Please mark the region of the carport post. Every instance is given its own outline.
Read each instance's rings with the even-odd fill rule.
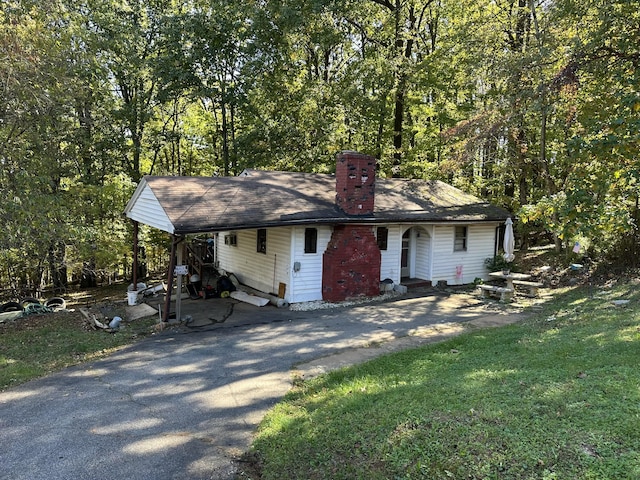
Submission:
[[[162,321],[167,323],[169,320],[171,297],[172,290],[173,286],[173,279],[176,262],[175,257],[177,244],[182,240],[181,237],[177,237],[174,235],[172,235],[172,244],[170,257],[170,261],[168,270],[167,287],[167,291],[165,297],[165,303]],[[177,294],[180,295],[180,292]]]
[[[183,277],[182,273],[177,273],[177,286],[176,309],[176,320],[179,321],[181,320],[181,308],[182,286],[182,277]],[[177,265],[183,265],[183,249],[184,245],[180,245],[180,246],[177,250],[176,254],[177,258]]]
[[[133,223],[133,274],[132,276],[133,290],[138,290],[137,286],[138,282],[138,264],[139,242],[139,223],[134,220]]]

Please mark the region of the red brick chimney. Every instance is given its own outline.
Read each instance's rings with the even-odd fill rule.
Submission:
[[[326,301],[336,302],[364,296],[369,297],[379,295],[380,289],[381,256],[372,227],[359,225],[337,225],[332,232],[332,236],[323,257],[322,298]]]
[[[348,215],[359,216],[370,216],[374,213],[375,180],[376,158],[352,151],[345,151],[337,154],[336,173],[336,205]]]
[[[378,295],[380,291],[381,254],[372,227],[368,225],[345,224],[335,226],[323,257],[322,295],[324,300],[335,302],[357,297]],[[355,152],[348,151],[338,154],[336,169],[336,203],[348,216],[372,216],[374,211],[375,168],[376,164],[375,158]]]

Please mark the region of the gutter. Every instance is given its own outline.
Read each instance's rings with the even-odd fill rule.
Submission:
[[[237,224],[218,225],[214,225],[199,227],[187,227],[175,226],[175,235],[186,235],[204,233],[208,233],[266,228],[318,225],[357,224],[373,225],[378,224],[396,223],[399,224],[414,224],[417,222],[435,224],[472,224],[492,222],[504,222],[507,217],[494,218],[494,217],[478,219],[467,219],[463,217],[453,217],[441,219],[430,219],[420,218],[410,219],[405,216],[401,218],[382,218],[360,217],[330,218],[324,218],[300,220],[285,222],[261,222]]]

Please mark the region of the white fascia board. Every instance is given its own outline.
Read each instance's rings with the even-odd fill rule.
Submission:
[[[147,225],[172,234],[175,232],[175,228],[154,193],[148,185],[143,179],[128,203],[124,213],[129,218],[134,221]]]

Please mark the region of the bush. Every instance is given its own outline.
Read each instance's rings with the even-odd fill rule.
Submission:
[[[496,255],[496,256],[485,259],[484,263],[486,268],[491,272],[498,271],[507,270],[514,271],[518,271],[517,265],[513,262],[507,262],[502,255]]]

